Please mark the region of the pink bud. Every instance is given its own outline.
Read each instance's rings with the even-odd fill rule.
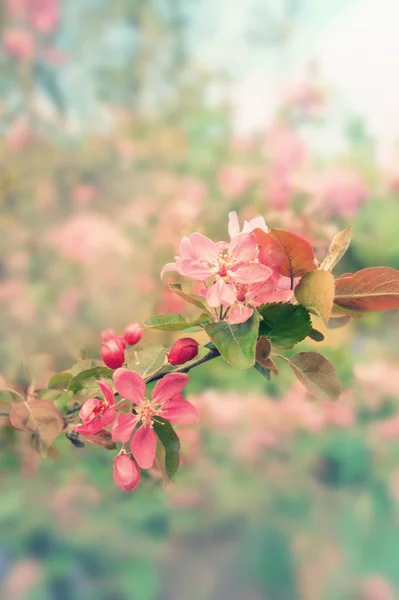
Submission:
[[[116,332],[112,328],[108,328],[101,331],[101,339],[104,341],[102,342],[106,342],[111,339],[115,339],[117,336]]]
[[[129,345],[136,345],[141,339],[143,335],[143,330],[142,326],[138,323],[131,323],[125,328],[124,333],[124,337],[126,341]]]
[[[102,359],[106,366],[114,370],[122,366],[124,362],[124,347],[122,343],[116,337],[115,339],[111,339],[101,345],[100,351]]]
[[[124,337],[121,336],[117,336],[115,339],[122,345],[124,349],[126,348],[128,344]]]
[[[191,338],[181,338],[175,342],[170,351],[168,355],[168,360],[170,364],[175,365],[180,365],[185,363],[195,358],[198,354],[198,349],[199,345],[198,342]]]
[[[113,477],[117,486],[124,491],[133,491],[140,481],[140,472],[135,461],[134,461],[126,454],[121,454],[116,457],[113,468]]]

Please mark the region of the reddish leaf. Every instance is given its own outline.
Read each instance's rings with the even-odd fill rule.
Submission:
[[[297,377],[307,388],[314,396],[323,399],[338,399],[342,390],[341,384],[333,366],[325,357],[315,352],[302,352],[293,356],[289,359],[283,356],[279,355],[278,356],[288,362]]]
[[[31,431],[35,437],[35,445],[39,451],[45,454],[64,428],[64,419],[60,411],[48,400],[41,399],[28,402],[22,402],[13,404],[11,408],[9,418],[12,425],[16,428]]]
[[[333,276],[329,271],[318,270],[306,274],[295,288],[295,295],[298,302],[321,317],[326,324],[330,318],[333,306],[335,285]]]
[[[365,269],[353,274],[345,274],[336,280],[336,289],[334,302],[338,307],[347,311],[351,311],[364,313],[369,312],[378,312],[391,310],[399,307],[399,271],[389,267],[374,267]]]
[[[271,345],[269,341],[266,337],[262,336],[257,340],[256,351],[256,361],[263,366],[266,367],[266,362],[270,355],[271,349]]]
[[[269,262],[273,267],[273,263],[280,267],[280,273],[285,276],[290,277],[292,284],[295,277],[301,277],[307,273],[317,269],[317,262],[311,245],[303,238],[297,235],[287,231],[279,229],[273,229],[268,233],[256,228],[255,232],[260,249],[260,253],[264,255],[265,262]]]

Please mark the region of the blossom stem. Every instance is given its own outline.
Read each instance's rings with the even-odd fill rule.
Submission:
[[[211,360],[220,356],[219,350],[213,349],[215,350],[210,350],[207,354],[200,358],[188,364],[168,372],[169,373],[187,373],[192,369]],[[161,372],[153,375],[146,383],[150,383],[158,380],[162,378],[166,373]]]

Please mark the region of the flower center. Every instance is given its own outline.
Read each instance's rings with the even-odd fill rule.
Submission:
[[[161,407],[155,404],[153,400],[148,400],[146,399],[141,406],[136,406],[137,413],[141,422],[145,426],[152,426],[153,417],[161,414]]]
[[[217,258],[218,275],[222,278],[228,274],[228,270],[237,263],[237,262],[233,255],[229,255],[226,251],[220,251]]]
[[[240,302],[245,302],[248,289],[248,285],[244,284],[240,284],[236,283],[235,286],[237,293],[237,300]]]

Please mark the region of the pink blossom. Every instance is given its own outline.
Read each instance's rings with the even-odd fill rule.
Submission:
[[[48,239],[49,243],[55,248],[66,258],[72,261],[85,264],[90,264],[95,261],[112,255],[119,256],[125,256],[129,254],[131,247],[129,242],[120,230],[102,215],[94,213],[80,213],[73,216],[60,226],[53,229],[50,233]]]
[[[52,46],[49,46],[44,49],[42,54],[43,58],[48,64],[53,65],[61,65],[65,64],[69,61],[70,57],[66,52],[56,47]]]
[[[95,198],[97,194],[97,190],[96,187],[90,184],[80,184],[74,189],[73,196],[73,201],[76,206],[86,206],[90,204]]]
[[[396,593],[392,585],[384,576],[377,574],[370,574],[363,580],[362,585],[362,591],[361,600],[395,600],[397,597]]]
[[[3,46],[6,52],[12,56],[27,60],[33,60],[35,53],[35,42],[31,32],[23,29],[9,28],[4,30],[2,37]]]
[[[221,169],[218,176],[218,180],[219,186],[224,196],[230,199],[234,199],[245,194],[247,192],[249,185],[249,181],[248,174],[243,167],[235,166],[226,166]]]
[[[273,167],[278,167],[286,172],[291,172],[299,167],[304,161],[306,157],[306,148],[303,141],[295,130],[282,123],[274,123],[267,132],[266,139],[265,152]]]
[[[237,298],[238,304],[232,307],[229,313],[228,320],[229,324],[237,324],[242,323],[252,316],[253,312],[252,306],[259,306],[266,303],[273,302],[289,302],[293,296],[293,290],[276,289],[280,278],[278,274],[275,270],[272,275],[268,280],[264,282],[245,285],[236,284]]]
[[[156,449],[156,435],[153,428],[153,421],[160,417],[175,424],[195,424],[199,418],[196,408],[182,397],[181,392],[189,380],[187,374],[177,373],[171,373],[164,376],[155,386],[150,399],[145,398],[146,386],[144,379],[139,374],[127,369],[122,368],[115,371],[113,378],[115,386],[121,397],[131,402],[134,406],[136,414],[120,414],[115,422],[112,433],[113,440],[125,443],[131,439],[130,446],[132,454],[140,467],[146,469],[151,468],[154,462]]]
[[[329,215],[337,214],[343,217],[350,218],[355,215],[360,205],[367,200],[368,193],[367,188],[363,180],[359,174],[352,170],[343,168],[344,169],[335,170],[325,174],[320,184],[320,196],[325,205],[326,210]]]
[[[7,144],[12,150],[19,151],[26,147],[32,138],[32,131],[30,126],[27,120],[22,117],[12,123],[6,135]]]
[[[57,0],[7,0],[7,11],[10,16],[16,19],[26,22],[36,30],[44,34],[50,33],[58,26],[59,18],[59,11],[57,3]]]
[[[246,284],[266,281],[272,274],[272,269],[256,262],[258,250],[256,236],[253,232],[236,235],[229,243],[220,242],[216,243],[199,233],[194,233],[187,237],[183,237],[180,243],[180,255],[176,258],[176,262],[167,264],[162,271],[161,276],[168,271],[177,271],[180,275],[189,277],[195,280],[204,281],[213,278],[212,285],[202,292],[210,306],[228,306],[234,303],[237,295],[234,284]]]
[[[113,470],[113,477],[116,484],[119,487],[124,491],[133,491],[137,486],[140,480],[140,472],[135,461],[130,458],[126,453],[121,453],[115,459]]]
[[[244,221],[244,225],[242,231],[244,233],[251,232],[258,228],[268,233],[268,228],[265,221],[263,217],[257,217],[248,221]],[[236,211],[229,212],[229,219],[228,230],[231,240],[241,232],[238,217]]]
[[[80,410],[79,414],[82,424],[72,427],[75,431],[83,435],[93,435],[100,431],[103,428],[109,425],[114,421],[116,412],[114,401],[114,395],[110,384],[106,382],[98,381],[97,382],[104,396],[104,401],[97,398],[90,398],[85,402]]]

